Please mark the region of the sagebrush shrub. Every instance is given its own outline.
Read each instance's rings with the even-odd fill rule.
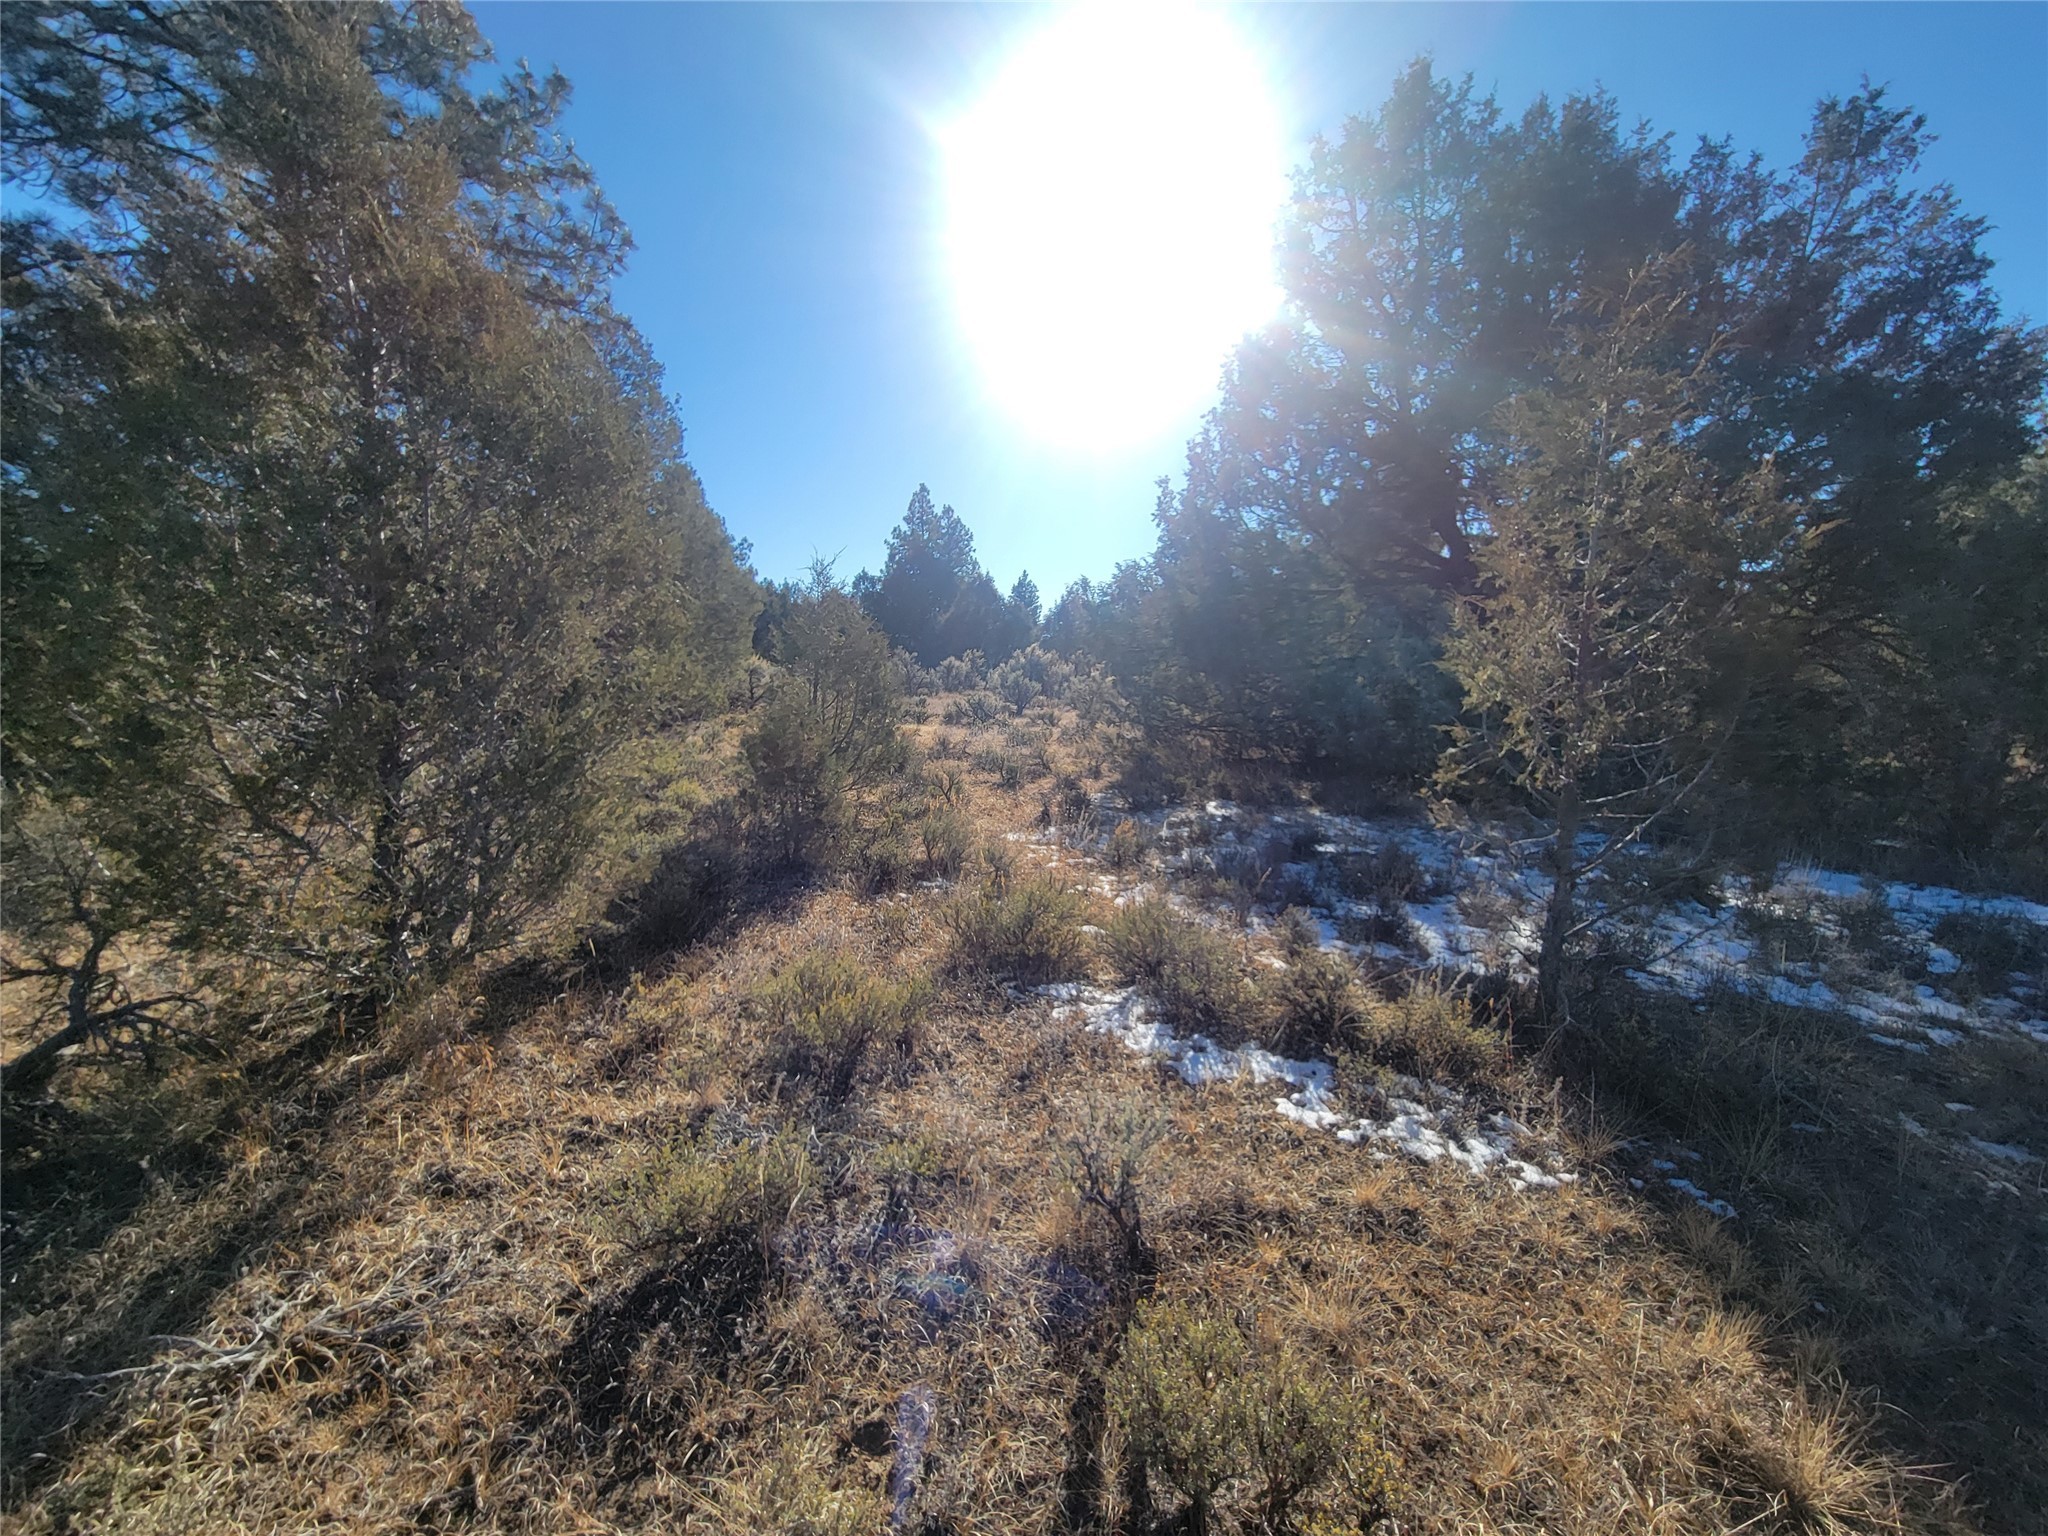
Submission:
[[[1317,952],[1321,948],[1322,933],[1313,915],[1302,906],[1290,906],[1281,912],[1275,922],[1274,933],[1289,961],[1296,961],[1304,955]]]
[[[805,955],[758,990],[750,1006],[768,1032],[768,1064],[782,1079],[808,1084],[829,1101],[846,1097],[869,1051],[879,1045],[904,1046],[916,1017],[929,1000],[922,980],[899,981],[883,976],[856,957],[817,950]]]
[[[1143,1100],[1130,1099],[1112,1103],[1091,1099],[1085,1104],[1078,1126],[1056,1153],[1056,1166],[1084,1206],[1100,1211],[1114,1226],[1123,1245],[1123,1263],[1130,1274],[1149,1272],[1152,1255],[1143,1233],[1140,1188],[1144,1167],[1167,1130],[1162,1116]]]
[[[749,1231],[765,1248],[818,1188],[819,1178],[804,1129],[791,1126],[778,1132],[721,1143],[710,1131],[669,1141],[641,1155],[600,1194],[601,1228],[634,1248],[679,1251],[707,1244],[738,1231]]]
[[[965,815],[948,805],[928,812],[918,827],[923,859],[923,872],[926,878],[952,880],[958,877],[972,850],[974,841],[974,825]]]
[[[944,917],[952,938],[952,966],[955,971],[1025,985],[1050,983],[1079,975],[1085,951],[1085,936],[1079,931],[1084,916],[1081,902],[1056,879],[1042,876],[997,881],[954,900]]]
[[[1121,978],[1142,988],[1176,1025],[1200,1029],[1239,1024],[1248,1019],[1253,1001],[1229,941],[1202,924],[1179,914],[1164,900],[1133,901],[1119,910],[1104,928],[1100,941],[1106,957]]]
[[[911,840],[911,831],[899,814],[886,815],[880,824],[862,835],[849,860],[851,872],[860,889],[868,895],[882,895],[901,889],[908,884],[919,861],[919,853]]]
[[[1127,871],[1141,864],[1150,846],[1150,837],[1143,826],[1127,817],[1118,821],[1105,843],[1103,855],[1105,862],[1114,870]]]
[[[1354,969],[1345,959],[1312,947],[1292,952],[1289,969],[1274,983],[1271,1039],[1275,1048],[1291,1055],[1328,1051],[1346,1040],[1366,1017],[1367,1000]]]
[[[1130,1456],[1185,1500],[1179,1523],[1188,1532],[1208,1532],[1218,1511],[1228,1509],[1240,1528],[1273,1533],[1304,1529],[1368,1531],[1390,1516],[1394,1468],[1368,1400],[1349,1384],[1334,1380],[1313,1361],[1282,1341],[1255,1348],[1231,1319],[1186,1303],[1142,1306],[1107,1382],[1109,1404]]]
[[[1399,998],[1372,1002],[1349,1031],[1361,1054],[1370,1061],[1419,1078],[1454,1082],[1482,1077],[1501,1057],[1501,1036],[1474,1022],[1469,1003],[1447,991],[1418,986]]]

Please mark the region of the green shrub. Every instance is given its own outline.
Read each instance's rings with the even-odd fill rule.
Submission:
[[[961,656],[950,656],[943,659],[935,670],[939,685],[945,692],[960,692],[978,685],[984,674],[984,658],[979,650],[971,650]]]
[[[956,971],[1029,986],[1071,978],[1081,971],[1085,945],[1080,926],[1084,916],[1081,901],[1053,877],[1011,878],[959,896],[944,916],[953,940],[952,965]]]
[[[778,1444],[772,1454],[747,1460],[729,1474],[712,1481],[706,1494],[699,1496],[702,1516],[719,1536],[752,1536],[763,1531],[783,1536],[868,1536],[885,1525],[889,1509],[880,1491],[867,1486],[837,1487],[838,1480],[849,1480],[828,1434],[793,1431]],[[703,1528],[693,1519],[690,1529]]]
[[[1110,1413],[1122,1429],[1128,1454],[1151,1475],[1156,1475],[1187,1501],[1185,1528],[1196,1536],[1208,1531],[1210,1515],[1224,1487],[1244,1474],[1245,1448],[1236,1387],[1248,1360],[1244,1339],[1234,1324],[1178,1305],[1146,1305],[1124,1339],[1122,1353],[1106,1382]]]
[[[880,825],[861,834],[849,861],[851,873],[862,891],[870,895],[882,895],[901,889],[909,883],[918,863],[918,853],[911,842],[910,831],[900,814],[892,812],[885,816]]]
[[[914,1020],[929,1000],[921,980],[895,981],[880,976],[860,960],[844,954],[816,951],[805,955],[762,987],[750,1004],[769,1032],[769,1065],[781,1079],[811,1084],[829,1102],[846,1097],[868,1052],[877,1045],[906,1046]]]
[[[988,681],[990,689],[1017,714],[1021,714],[1045,693],[1042,684],[1033,676],[1021,657],[1014,657],[990,672]]]
[[[1073,678],[1068,689],[1068,697],[1082,726],[1089,729],[1120,722],[1129,714],[1129,706],[1103,668],[1097,665]]]
[[[1017,868],[1017,860],[1013,846],[1006,841],[996,840],[985,843],[982,848],[982,862],[987,872],[987,884],[997,892],[1005,891],[1013,879]]]
[[[1152,1255],[1143,1233],[1139,1182],[1147,1160],[1165,1133],[1165,1122],[1146,1100],[1128,1099],[1111,1104],[1090,1098],[1074,1133],[1056,1152],[1056,1166],[1085,1207],[1094,1209],[1106,1216],[1122,1241],[1124,1269],[1131,1274],[1150,1272]]]
[[[1292,951],[1289,970],[1278,978],[1273,989],[1273,1023],[1269,1035],[1274,1048],[1290,1055],[1304,1055],[1331,1050],[1350,1037],[1367,1017],[1367,1000],[1353,967],[1340,957],[1310,945],[1307,949]]]
[[[1399,998],[1371,1003],[1351,1031],[1361,1055],[1370,1062],[1423,1079],[1452,1082],[1483,1077],[1501,1058],[1500,1036],[1474,1022],[1467,1002],[1444,990],[1418,986]]]
[[[739,1231],[751,1232],[764,1247],[786,1226],[817,1189],[820,1179],[803,1130],[792,1126],[774,1134],[722,1144],[710,1133],[678,1138],[642,1155],[600,1194],[600,1229],[636,1248],[676,1252],[702,1246]]]
[[[2018,917],[1966,909],[1944,914],[1933,929],[1933,940],[1954,953],[1971,976],[1988,990],[2004,991],[2010,973],[2017,972],[2040,979],[2048,976],[2048,930]]]
[[[1252,1012],[1253,998],[1240,973],[1231,942],[1207,927],[1179,914],[1163,899],[1130,902],[1113,916],[1100,937],[1103,950],[1119,977],[1142,988],[1177,1027],[1207,1030],[1243,1023]]]
[[[1079,778],[1069,773],[1061,773],[1056,776],[1051,797],[1048,802],[1049,811],[1056,824],[1069,827],[1078,827],[1090,821],[1094,814],[1093,798]]]
[[[1322,936],[1320,928],[1312,914],[1301,906],[1290,906],[1281,912],[1275,923],[1275,935],[1290,962],[1299,960],[1302,956],[1318,952],[1321,948]]]
[[[1356,900],[1372,901],[1383,910],[1394,910],[1399,903],[1428,898],[1433,889],[1432,883],[1416,856],[1408,849],[1395,843],[1376,850],[1338,854],[1332,858],[1341,891]]]
[[[1209,1531],[1219,1507],[1239,1505],[1247,1528],[1276,1533],[1311,1527],[1367,1531],[1390,1515],[1394,1464],[1382,1444],[1377,1420],[1362,1395],[1331,1379],[1285,1344],[1254,1351],[1233,1321],[1184,1304],[1142,1306],[1107,1382],[1109,1404],[1132,1458],[1184,1499],[1180,1528],[1195,1534]]]
[[[974,827],[968,818],[949,805],[927,812],[919,827],[923,872],[926,878],[952,880],[958,877],[973,847]]]

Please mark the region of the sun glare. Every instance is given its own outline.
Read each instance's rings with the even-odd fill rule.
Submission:
[[[1065,448],[1099,452],[1148,439],[1200,407],[1213,392],[1229,348],[1276,309],[1272,227],[1286,190],[1286,151],[1260,63],[1225,17],[1201,11],[1106,7],[1069,12],[1020,46],[982,97],[944,133],[948,264],[959,317],[992,397],[1033,437]]]

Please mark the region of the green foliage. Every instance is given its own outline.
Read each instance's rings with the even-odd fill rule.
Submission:
[[[1566,944],[1575,932],[1574,897],[1582,876],[1697,795],[1749,711],[1752,665],[1772,650],[1789,597],[1786,568],[1811,538],[1771,461],[1737,477],[1722,476],[1693,443],[1716,401],[1703,364],[1669,367],[1695,275],[1676,259],[1629,276],[1612,294],[1593,294],[1569,321],[1554,384],[1522,393],[1507,407],[1488,537],[1474,552],[1486,589],[1459,605],[1444,655],[1465,691],[1466,720],[1455,729],[1439,777],[1448,788],[1506,781],[1553,823],[1548,860],[1552,884],[1537,967],[1545,1011],[1558,1011]],[[1600,833],[1590,853],[1579,835]]]
[[[751,1010],[767,1030],[769,1066],[778,1077],[807,1083],[828,1103],[846,1098],[869,1052],[881,1046],[905,1050],[916,1022],[931,1001],[923,980],[895,981],[882,976],[861,960],[841,953],[818,951],[806,954],[767,983],[751,1000]]]
[[[1113,870],[1125,872],[1139,867],[1149,851],[1151,839],[1145,827],[1129,818],[1121,818],[1111,831],[1104,845],[1103,860]]]
[[[922,870],[927,879],[957,880],[973,849],[975,832],[974,823],[962,812],[947,805],[929,809],[919,824],[919,837],[922,856]]]
[[[1502,1037],[1474,1021],[1469,1003],[1447,990],[1418,986],[1393,999],[1370,1001],[1353,1023],[1350,1035],[1363,1061],[1422,1079],[1455,1084],[1483,1079],[1502,1059]]]
[[[6,224],[4,625],[9,637],[5,777],[13,795],[61,809],[120,892],[101,883],[90,905],[144,923],[201,914],[221,947],[326,970],[350,988],[385,990],[504,943],[555,893],[591,840],[603,755],[662,712],[697,712],[721,700],[744,646],[753,590],[688,466],[650,354],[608,298],[626,233],[556,129],[568,87],[521,70],[485,94],[468,84],[485,48],[459,8],[176,7],[143,21],[117,8],[59,5],[6,12],[7,172],[40,183],[90,217],[66,232],[35,216]]]
[[[1198,788],[1206,776],[1260,768],[1408,784],[1425,777],[1452,722],[1507,750],[1504,780],[1542,803],[1556,794],[1523,777],[1535,760],[1499,735],[1502,720],[1527,705],[1535,734],[1588,742],[1593,779],[1582,801],[1629,789],[1637,806],[1703,742],[1720,741],[1712,799],[1759,849],[1791,839],[1849,852],[1879,835],[2021,871],[2039,866],[2048,814],[2043,607],[2032,595],[2048,535],[2039,405],[2048,356],[2043,337],[2002,320],[1976,220],[1920,172],[1927,125],[1874,88],[1818,103],[1798,162],[1779,171],[1709,140],[1686,158],[1597,92],[1516,112],[1419,62],[1402,72],[1386,102],[1313,151],[1289,215],[1285,280],[1296,318],[1242,345],[1177,494],[1162,487],[1157,548],[1104,583],[1076,582],[1045,618],[1045,644],[1107,665],[1164,776]],[[1602,614],[1587,645],[1567,626],[1569,660],[1530,643],[1583,591]],[[1631,445],[1604,481],[1592,444]],[[1601,684],[1582,704],[1568,673]]]
[[[1069,694],[1084,725],[1135,721],[1155,748],[1181,762],[1272,763],[1305,771],[1411,781],[1425,771],[1437,747],[1435,731],[1455,706],[1452,692],[1433,666],[1440,617],[1432,602],[1360,602],[1347,590],[1341,575],[1315,547],[1212,513],[1195,485],[1177,497],[1161,491],[1158,547],[1148,563],[1122,566],[1109,584],[1076,583],[1048,623],[1048,644],[1096,658],[1104,670],[1083,674]]]
[[[1044,690],[1040,682],[1033,678],[1021,657],[1013,657],[990,672],[989,687],[1015,714],[1022,714],[1043,696]]]
[[[1368,1004],[1355,969],[1341,957],[1319,950],[1312,934],[1305,948],[1289,942],[1289,969],[1273,984],[1273,1021],[1269,1033],[1274,1049],[1297,1056],[1326,1053],[1350,1039],[1367,1018]]]
[[[994,694],[982,689],[977,688],[963,696],[950,700],[942,717],[945,724],[960,727],[992,724],[1001,717],[1000,701]]]
[[[771,1134],[757,1134],[726,1143],[709,1131],[679,1138],[637,1155],[601,1194],[602,1226],[611,1236],[635,1248],[655,1250],[671,1256],[714,1243],[730,1234],[749,1233],[765,1248],[815,1194],[821,1181],[805,1129],[790,1127]]]
[[[850,833],[845,861],[859,889],[866,895],[879,896],[899,891],[909,884],[916,872],[919,856],[911,825],[899,810],[885,810],[878,821]]]
[[[808,586],[793,595],[777,652],[784,669],[741,742],[753,808],[787,857],[817,853],[841,833],[852,809],[850,799],[901,770],[908,757],[899,726],[902,702],[887,640],[822,565],[814,569]]]
[[[1056,1152],[1056,1169],[1072,1187],[1084,1207],[1100,1212],[1116,1230],[1122,1245],[1125,1270],[1130,1274],[1149,1273],[1152,1261],[1142,1225],[1141,1184],[1144,1167],[1165,1134],[1166,1124],[1156,1110],[1140,1099],[1125,1099],[1114,1103],[1092,1098],[1085,1101],[1080,1122]]]
[[[1118,910],[1104,927],[1099,942],[1117,976],[1142,988],[1178,1028],[1214,1031],[1242,1029],[1253,1020],[1257,1000],[1242,976],[1233,944],[1201,922],[1180,915],[1163,899],[1132,901]]]
[[[890,534],[884,568],[878,577],[863,571],[855,583],[855,596],[894,643],[913,655],[921,665],[939,669],[941,686],[953,690],[982,669],[975,663],[949,673],[944,662],[969,655],[1003,658],[1031,642],[1037,626],[1037,591],[1025,574],[1006,602],[975,556],[972,534],[950,506],[935,507],[927,487],[919,485],[899,526]]]
[[[2005,992],[2014,973],[2028,978],[2037,990],[2048,980],[2048,929],[2016,916],[1965,910],[1944,914],[1933,931],[1934,940],[1954,953],[1962,964],[1961,979],[1992,993]]]
[[[880,1491],[867,1487],[836,1487],[836,1478],[843,1475],[829,1435],[794,1431],[784,1436],[769,1455],[748,1462],[740,1469],[711,1483],[708,1492],[700,1497],[707,1528],[724,1536],[748,1536],[771,1531],[783,1536],[869,1536],[884,1525],[889,1511]]]
[[[960,692],[979,687],[986,675],[984,655],[980,649],[975,648],[958,655],[949,655],[937,665],[935,672],[942,691]]]
[[[994,878],[980,890],[962,893],[947,907],[943,919],[952,939],[951,967],[957,972],[1028,986],[1067,980],[1082,971],[1086,945],[1080,927],[1085,917],[1080,899],[1052,876]]]
[[[1254,1348],[1229,1318],[1188,1304],[1154,1304],[1142,1307],[1108,1383],[1109,1404],[1132,1458],[1165,1482],[1184,1500],[1183,1527],[1194,1533],[1207,1533],[1222,1506],[1238,1506],[1238,1528],[1276,1534],[1313,1527],[1368,1531],[1390,1516],[1395,1470],[1369,1406],[1360,1394],[1331,1379],[1285,1343]]]

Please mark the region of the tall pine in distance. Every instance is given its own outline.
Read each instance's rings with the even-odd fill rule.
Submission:
[[[719,701],[745,646],[754,590],[689,466],[651,354],[609,296],[630,241],[557,125],[568,85],[518,69],[489,91],[471,87],[490,54],[468,14],[451,5],[65,5],[6,8],[7,176],[50,193],[62,212],[7,221],[5,765],[15,869],[87,870],[85,880],[47,882],[56,930],[121,921],[190,940],[201,912],[216,941],[326,969],[346,990],[378,992],[503,943],[557,889],[588,840],[601,757],[656,712],[697,712]]]
[[[977,653],[993,663],[1030,644],[1036,636],[1039,622],[1037,588],[1026,573],[1021,574],[1007,601],[977,558],[971,531],[950,505],[936,507],[927,486],[919,484],[899,525],[890,533],[882,573],[861,572],[853,584],[853,595],[895,646],[909,653],[921,666],[932,667],[947,658]]]

